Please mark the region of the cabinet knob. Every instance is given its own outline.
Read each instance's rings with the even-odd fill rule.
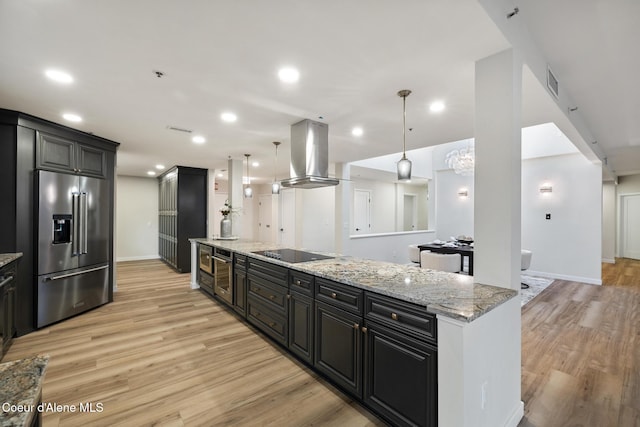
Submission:
[[[270,295],[269,298],[270,300],[274,300],[276,297],[274,295]]]
[[[391,319],[396,320],[398,320],[398,315],[395,313],[391,313]]]
[[[291,295],[289,294],[287,294],[287,300],[290,300],[291,299]]]
[[[301,286],[301,281],[300,280],[296,280],[295,283],[296,285]]]
[[[331,298],[335,299],[337,298],[337,294],[335,293],[331,293]]]
[[[368,330],[367,327],[362,327],[362,332],[366,334]]]
[[[360,328],[359,324],[357,323],[356,322],[353,326],[354,329],[359,330]]]
[[[273,328],[274,326],[275,328],[276,324],[275,322],[271,322],[270,321],[269,326]]]

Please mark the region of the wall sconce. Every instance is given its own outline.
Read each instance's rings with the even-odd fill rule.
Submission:
[[[468,197],[468,190],[466,188],[462,188],[458,190],[457,194],[460,198],[464,198]]]
[[[543,183],[539,188],[540,193],[550,193],[552,192],[552,188],[551,184],[547,183]]]

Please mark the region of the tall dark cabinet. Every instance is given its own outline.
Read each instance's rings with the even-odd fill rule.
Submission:
[[[37,297],[37,267],[38,255],[35,244],[38,228],[36,175],[38,170],[54,171],[73,175],[90,176],[105,180],[108,184],[108,199],[113,202],[115,191],[115,160],[118,143],[16,111],[0,109],[0,186],[2,197],[0,205],[0,253],[22,251],[23,255],[18,266],[16,289],[16,329],[18,337],[36,329]],[[113,300],[113,235],[114,211],[112,202],[108,214],[109,228],[109,284],[108,301]]]
[[[207,191],[207,169],[203,169],[180,166],[175,166],[158,177],[159,183],[159,254],[162,260],[181,273],[187,273],[191,271],[191,249],[189,239],[206,237]]]

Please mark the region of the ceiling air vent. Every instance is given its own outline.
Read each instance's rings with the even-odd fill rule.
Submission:
[[[170,130],[186,133],[192,133],[192,130],[187,129],[174,126],[167,126],[167,129]]]
[[[557,98],[559,97],[559,84],[557,79],[548,66],[547,68],[547,86],[551,93]]]

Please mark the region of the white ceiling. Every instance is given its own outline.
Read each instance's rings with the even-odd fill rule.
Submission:
[[[347,162],[402,150],[402,101],[395,93],[402,88],[414,91],[407,99],[408,150],[473,137],[474,62],[511,46],[476,0],[361,0],[312,2],[308,0],[244,1],[96,0],[0,0],[0,108],[14,109],[120,142],[117,174],[143,176],[157,163],[226,170],[228,157],[241,160],[246,152],[262,164],[250,173],[267,181],[273,176],[274,140],[280,141],[278,175],[288,175],[289,126],[305,117],[329,123],[330,162]],[[578,1],[522,0],[517,18],[526,26],[578,107],[581,115],[617,174],[640,172],[640,85],[632,75],[639,67],[638,30],[631,25],[640,21],[637,0]],[[562,120],[547,92],[530,73],[524,72],[523,126]],[[295,65],[301,72],[300,82],[288,86],[277,80],[277,70],[284,65]],[[76,80],[63,87],[44,78],[46,68],[66,69]],[[84,117],[80,124],[65,123],[60,114],[70,110]],[[428,104],[436,99],[446,102],[446,110],[439,114],[429,113]],[[239,115],[236,124],[221,123],[219,115],[228,110]],[[207,142],[198,146],[189,141],[193,134],[205,135]],[[351,135],[352,126],[362,126],[365,134],[358,138]],[[193,130],[191,135],[166,129],[168,125]],[[163,71],[161,79],[153,71]]]

